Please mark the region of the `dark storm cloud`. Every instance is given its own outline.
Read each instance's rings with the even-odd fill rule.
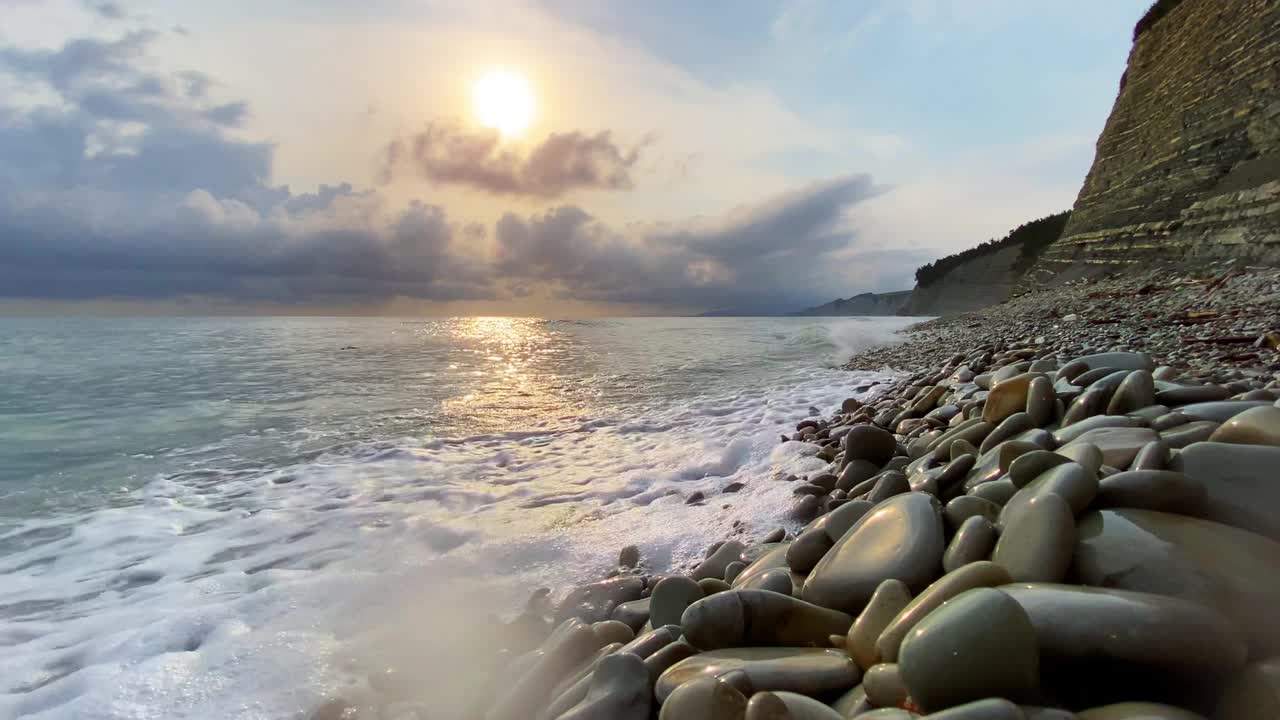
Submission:
[[[39,106],[0,104],[0,297],[61,299],[213,297],[242,302],[362,303],[400,296],[429,300],[506,299],[547,295],[580,301],[646,303],[676,307],[799,307],[857,290],[840,283],[853,270],[876,274],[846,223],[849,209],[879,191],[867,176],[841,177],[732,212],[715,222],[612,228],[581,207],[566,205],[531,214],[506,213],[491,228],[450,218],[446,209],[423,202],[391,208],[384,193],[338,182],[301,195],[271,184],[273,145],[240,140],[227,131],[245,121],[249,105],[216,98],[217,82],[200,72],[159,73],[148,68],[150,33],[137,32],[113,40],[74,39],[55,51],[0,47],[0,74],[57,96],[59,102]],[[501,149],[493,137],[432,125],[426,132],[391,145],[388,168],[501,194],[549,198],[578,188],[628,188],[639,150],[619,148],[608,133],[556,133],[521,156]]]
[[[879,192],[868,175],[856,175],[825,182],[734,213],[715,223],[619,233],[576,207],[563,207],[526,219],[509,212],[496,224],[496,264],[501,278],[517,278],[523,283],[541,283],[557,289],[562,296],[585,300],[722,307],[769,304],[779,309],[822,296],[823,288],[841,269],[831,265],[854,239],[841,222],[847,209]]]
[[[453,124],[433,123],[420,133],[393,141],[387,148],[383,175],[388,179],[406,173],[415,174],[436,183],[461,185],[498,195],[522,195],[553,199],[573,190],[630,190],[633,186],[631,173],[639,157],[640,146],[626,149],[616,144],[607,130],[592,135],[579,132],[555,133],[523,153],[503,144],[497,131],[485,129],[467,129]]]

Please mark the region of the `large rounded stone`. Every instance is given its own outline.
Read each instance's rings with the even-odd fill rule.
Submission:
[[[1226,400],[1233,394],[1229,389],[1220,385],[1211,385],[1189,386],[1161,384],[1165,386],[1157,388],[1155,400],[1164,405],[1173,406]]]
[[[854,619],[844,613],[815,605],[787,595],[763,590],[748,590],[739,589],[723,592],[694,602],[684,611],[681,624],[686,640],[703,650],[731,647],[777,645],[796,647],[827,645],[829,635],[846,635]]]
[[[1089,664],[1096,670],[1117,666],[1145,667],[1188,677],[1214,676],[1235,671],[1244,665],[1246,648],[1238,633],[1225,618],[1206,607],[1176,598],[1150,594],[1092,587],[1029,583],[1004,586],[1002,590],[1026,611],[1034,628],[1042,657],[1057,661],[1078,663],[1077,670]]]
[[[1179,449],[1196,442],[1203,442],[1208,440],[1216,431],[1220,427],[1220,423],[1209,421],[1193,421],[1170,429],[1158,432],[1159,440],[1174,449]]]
[[[1017,412],[1004,419],[984,438],[979,449],[980,454],[986,452],[1003,442],[1019,435],[1027,431],[1037,427],[1028,413],[1024,412]]]
[[[1275,569],[1280,553],[1280,543],[1236,528],[1200,519],[1145,510],[1119,509],[1090,512],[1080,518],[1073,573],[1083,583],[1179,597],[1217,610],[1233,622],[1256,650],[1280,653],[1280,624],[1275,623],[1275,608],[1280,607],[1280,578]]]
[[[1280,448],[1252,445],[1202,442],[1187,446],[1170,460],[1169,469],[1183,473],[1204,484],[1209,494],[1205,518],[1280,539],[1280,514],[1274,510],[1280,506]]]
[[[898,613],[911,602],[911,593],[905,584],[899,580],[889,579],[881,583],[863,610],[858,616],[847,634],[846,646],[850,655],[861,669],[865,670],[881,661],[877,646],[877,641],[880,635]]]
[[[1063,498],[1054,494],[1044,494],[1030,500],[1009,516],[992,555],[992,562],[1005,569],[1013,580],[1021,582],[1060,582],[1065,576],[1070,565],[1076,538],[1074,512]]]
[[[855,613],[861,611],[882,580],[892,578],[903,580],[909,587],[922,589],[939,573],[945,542],[941,514],[935,498],[922,493],[907,493],[889,499],[861,518],[826,555],[805,581],[801,597],[816,604]]]
[[[1247,410],[1231,418],[1215,430],[1209,438],[1211,442],[1273,446],[1280,446],[1280,408],[1270,405]]]
[[[932,612],[951,599],[974,588],[999,586],[1013,581],[1005,569],[991,562],[979,561],[964,566],[944,576],[930,585],[897,614],[880,635],[876,642],[880,661],[884,663],[895,663],[898,659],[901,643],[911,630]]]
[[[683,614],[688,607],[704,597],[705,593],[698,583],[687,576],[679,575],[672,575],[662,579],[654,586],[650,598],[650,613],[651,623],[655,626],[680,625]]]
[[[558,717],[561,720],[648,720],[652,698],[652,693],[642,659],[630,654],[620,653],[602,658],[594,671],[586,697],[576,706]]]
[[[1076,714],[1077,720],[1206,720],[1203,716],[1185,709],[1163,704],[1140,702],[1123,702],[1084,710]]]
[[[880,472],[880,466],[868,460],[862,459],[855,459],[845,464],[838,478],[835,489],[849,491],[876,475]]]
[[[1103,464],[1118,468],[1127,468],[1142,447],[1148,443],[1160,439],[1156,432],[1148,428],[1135,427],[1101,428],[1083,433],[1068,445],[1089,443],[1094,445],[1103,453]]]
[[[528,718],[530,708],[541,709],[550,701],[549,694],[556,682],[588,659],[604,644],[592,630],[591,626],[577,618],[571,618],[560,623],[537,650],[531,652],[528,657],[527,669],[509,682],[485,715],[486,720],[514,720]]]
[[[1204,484],[1182,473],[1162,470],[1133,470],[1115,474],[1100,480],[1098,495],[1093,504],[1097,508],[1138,508],[1187,515],[1201,515],[1205,510],[1209,498]]]
[[[1069,426],[1065,425],[1054,431],[1052,435],[1057,446],[1063,446],[1077,439],[1087,432],[1104,428],[1114,428],[1135,427],[1138,421],[1131,417],[1125,416],[1112,416],[1098,415],[1075,422]]]
[[[997,540],[997,534],[994,524],[983,516],[975,516],[967,519],[959,528],[944,552],[943,561],[944,572],[951,573],[963,566],[989,558]]]
[[[1055,453],[1083,466],[1086,470],[1095,475],[1099,474],[1104,462],[1103,452],[1096,446],[1090,443],[1082,442],[1076,442],[1059,449]]]
[[[704,677],[684,683],[674,690],[662,705],[658,720],[742,720],[748,703],[746,696],[731,684],[714,677]]]
[[[879,467],[884,465],[895,453],[897,444],[892,434],[881,428],[871,424],[856,425],[844,436],[843,443],[845,454],[845,465],[856,459],[866,460]]]
[[[740,671],[755,691],[780,690],[811,694],[845,690],[857,684],[861,673],[851,659],[842,651],[831,649],[803,648],[752,648],[748,647],[717,650],[701,653],[685,659],[668,668],[657,680],[654,694],[661,703],[678,687],[686,682],[704,677],[718,677]]]
[[[1130,470],[1166,470],[1170,457],[1170,447],[1161,441],[1153,441],[1143,446],[1130,465]]]
[[[1007,503],[1018,491],[1018,487],[1010,480],[1006,478],[997,480],[979,485],[972,489],[969,494],[1003,505]]]
[[[942,710],[955,705],[991,697],[1001,697],[1012,700],[1032,699],[1037,696],[1039,684],[1039,656],[1035,630],[1025,610],[1005,593],[988,587],[965,592],[931,613],[912,630],[902,644],[899,661],[900,671],[912,698],[926,711]]]
[[[1080,357],[1075,361],[1083,364],[1087,370],[1093,370],[1101,368],[1111,368],[1119,370],[1142,370],[1153,371],[1156,367],[1149,354],[1134,352],[1106,352]]]

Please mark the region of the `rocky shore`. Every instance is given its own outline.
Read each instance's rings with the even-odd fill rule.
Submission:
[[[794,505],[780,509],[780,526],[751,540],[731,539],[708,548],[702,562],[687,572],[653,572],[635,547],[624,548],[610,577],[572,589],[556,604],[546,588],[532,595],[525,613],[507,627],[508,649],[494,672],[484,720],[687,719],[930,720],[1246,720],[1280,716],[1280,492],[1280,275],[1215,268],[1201,278],[1161,274],[1089,283],[1032,293],[980,312],[926,322],[909,329],[905,343],[859,355],[849,365],[900,369],[893,382],[847,400],[828,417],[803,418],[782,442],[811,444],[829,467],[813,475],[758,480],[794,483]]]

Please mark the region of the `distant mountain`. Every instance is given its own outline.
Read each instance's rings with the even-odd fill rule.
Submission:
[[[901,315],[912,293],[911,289],[887,293],[864,293],[845,299],[838,299],[826,304],[786,314],[790,316],[868,316]]]

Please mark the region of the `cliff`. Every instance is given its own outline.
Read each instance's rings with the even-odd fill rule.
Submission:
[[[1048,248],[1025,279],[1028,285],[1153,264],[1193,265],[1234,257],[1251,264],[1280,265],[1280,0],[1160,0],[1139,24],[1118,97],[1097,144],[1096,156],[1061,239]]]
[[[911,289],[888,293],[864,293],[845,299],[838,299],[828,303],[787,314],[791,316],[870,316],[907,314],[903,312],[906,304],[912,294]]]

